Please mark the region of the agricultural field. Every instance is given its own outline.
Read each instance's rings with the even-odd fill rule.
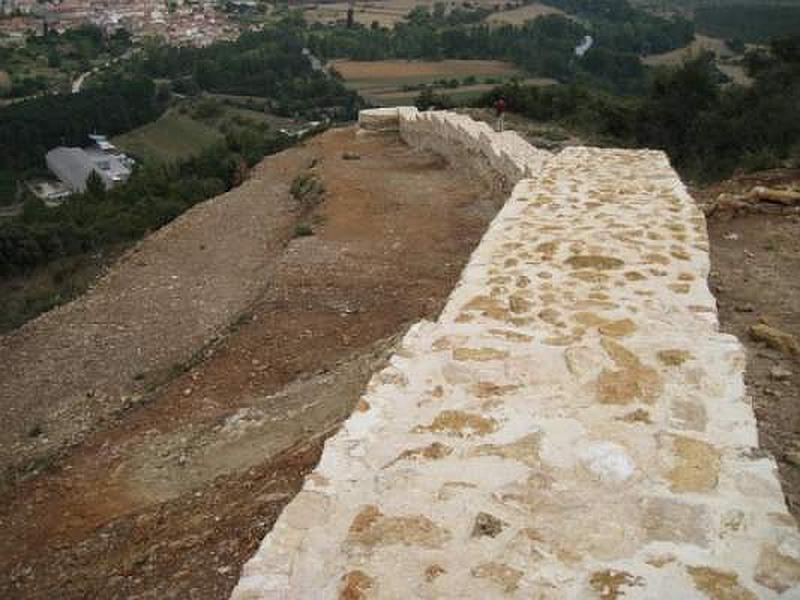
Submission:
[[[381,27],[393,28],[396,23],[404,21],[406,16],[410,10],[403,5],[397,5],[393,2],[377,3],[369,3],[357,4],[354,14],[354,22],[370,27],[373,22],[377,22]],[[346,19],[348,7],[348,2],[338,2],[338,3],[311,5],[304,13],[306,21],[312,23],[332,24]]]
[[[717,57],[717,67],[734,82],[740,85],[749,85],[753,82],[747,75],[744,68],[738,63],[737,55],[727,46],[724,40],[700,34],[696,34],[693,42],[683,48],[660,54],[650,55],[642,59],[643,63],[649,66],[678,66],[687,60],[697,56],[703,52],[712,51]],[[748,44],[748,49],[756,46]]]
[[[523,77],[522,72],[510,63],[500,61],[478,60],[408,61],[401,60],[364,61],[337,60],[329,63],[343,78],[347,87],[357,91],[367,100],[378,105],[390,105],[413,102],[423,85],[431,85],[438,91],[445,93],[453,99],[465,99],[476,96],[513,77]],[[552,80],[536,79],[529,82],[538,83],[552,83]],[[454,80],[459,82],[458,87],[443,84]]]
[[[405,20],[406,15],[417,6],[426,6],[431,10],[438,0],[386,0],[382,1],[360,2],[356,4],[354,15],[355,22],[369,27],[373,22],[377,22],[380,26],[391,28],[397,23]],[[307,4],[304,14],[307,22],[333,23],[346,19],[349,2],[336,2],[334,3]],[[448,9],[464,6],[494,8],[503,4],[492,0],[472,0],[474,1],[448,3]]]
[[[171,162],[191,157],[216,142],[222,139],[222,134],[217,130],[175,110],[170,110],[157,120],[114,138],[112,142],[124,151],[145,161]]]
[[[701,52],[708,51],[712,51],[720,58],[726,59],[735,56],[722,39],[696,34],[693,42],[687,46],[664,53],[651,55],[642,59],[644,63],[650,66],[677,66],[683,63],[687,59],[698,56]]]
[[[264,131],[296,128],[303,124],[291,119],[264,112],[264,98],[218,94],[205,94],[199,98],[185,99],[175,105],[157,120],[114,138],[112,142],[129,154],[148,162],[171,162],[190,158],[222,139],[225,135],[235,130]]]
[[[438,93],[446,96],[457,104],[463,104],[480,96],[496,87],[496,84],[476,84],[472,85],[462,85],[457,88],[449,88],[435,85],[434,90]],[[420,92],[419,90],[379,93],[371,96],[373,103],[385,106],[408,105],[413,104]],[[520,80],[524,85],[545,86],[559,84],[556,80],[545,78],[529,78]]]
[[[501,25],[506,24],[517,25],[521,25],[528,21],[533,20],[541,16],[556,14],[566,16],[564,12],[557,8],[543,4],[537,3],[533,3],[514,8],[510,10],[503,10],[493,13],[484,20],[491,25]]]

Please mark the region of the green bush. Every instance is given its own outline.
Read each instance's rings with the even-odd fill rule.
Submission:
[[[290,188],[290,193],[294,199],[304,204],[312,204],[318,201],[324,192],[324,186],[318,175],[312,172],[305,172],[295,177]]]
[[[304,237],[311,236],[314,234],[313,230],[311,226],[307,224],[298,224],[295,228],[295,237]]]

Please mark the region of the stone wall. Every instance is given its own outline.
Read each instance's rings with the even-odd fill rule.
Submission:
[[[467,116],[449,112],[420,112],[411,106],[363,111],[360,115],[360,127],[366,131],[383,132],[396,131],[409,146],[435,152],[449,160],[466,166],[481,174],[487,180],[494,181],[499,188],[509,192],[519,180],[535,176],[547,160],[552,157],[551,153],[533,147],[514,131],[496,133],[487,123],[475,121]]]
[[[459,145],[457,157],[483,157],[506,178],[520,180],[471,258],[438,321],[414,325],[386,369],[374,376],[353,415],[327,444],[320,463],[249,562],[233,595],[238,600],[261,598],[737,598],[800,598],[800,536],[783,500],[773,461],[758,448],[756,423],[743,381],[745,355],[736,338],[718,332],[715,302],[706,285],[710,259],[704,219],[662,152],[570,148],[551,158],[453,114],[399,112],[398,127],[404,140],[449,154],[449,144]]]

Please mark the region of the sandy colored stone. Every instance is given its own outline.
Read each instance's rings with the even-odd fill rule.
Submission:
[[[491,348],[475,348],[462,347],[453,349],[453,358],[458,361],[486,361],[503,360],[509,357],[508,351]]]
[[[634,322],[628,318],[606,322],[598,328],[601,334],[613,337],[623,337],[628,336],[635,332],[637,328]]]
[[[488,317],[499,320],[503,320],[507,317],[509,312],[505,306],[498,299],[487,296],[476,296],[461,308],[464,311],[477,311]]]
[[[367,593],[374,588],[374,580],[361,570],[354,570],[345,574],[342,578],[342,586],[339,593],[339,600],[366,600],[368,597]]]
[[[667,287],[672,291],[678,294],[689,294],[691,287],[688,283],[670,283]]]
[[[628,413],[618,419],[630,423],[635,423],[652,424],[650,414],[647,410],[641,409],[637,409],[629,413]]]
[[[680,349],[668,349],[666,350],[661,350],[657,352],[657,357],[664,365],[671,366],[680,366],[693,357],[689,351]]]
[[[416,426],[413,431],[417,433],[431,432],[438,433],[445,433],[462,437],[474,435],[481,436],[494,432],[498,427],[497,421],[490,417],[484,417],[477,414],[454,410],[447,410],[440,413],[429,426]]]
[[[443,567],[435,563],[428,566],[425,570],[424,575],[427,582],[432,582],[441,575],[446,573],[446,571]]]
[[[654,541],[660,541],[693,544],[702,547],[707,547],[709,539],[709,527],[707,510],[700,506],[669,498],[651,497],[643,500],[644,513],[643,526],[648,538]]]
[[[570,273],[569,277],[589,283],[601,284],[606,282],[609,280],[609,276],[603,272],[592,270],[578,270]]]
[[[758,583],[778,593],[782,594],[791,588],[795,588],[800,582],[800,559],[781,553],[776,545],[766,545],[760,549],[755,579]]]
[[[687,261],[691,259],[691,256],[687,250],[683,248],[679,247],[674,247],[670,252],[671,256],[677,259]]]
[[[487,398],[506,395],[520,388],[518,385],[500,385],[486,381],[480,381],[472,386],[473,392],[477,398]]]
[[[558,241],[551,241],[549,242],[543,242],[537,245],[534,249],[537,252],[542,254],[544,260],[551,260],[558,249],[559,243]]]
[[[533,336],[509,330],[493,328],[488,330],[489,334],[503,338],[513,342],[522,343],[530,342],[534,340]]]
[[[518,584],[524,573],[519,570],[502,563],[492,562],[487,562],[479,565],[471,570],[472,575],[477,578],[487,579],[492,581],[500,586],[504,592],[508,593],[512,592],[518,588]]]
[[[618,269],[624,265],[624,261],[614,257],[598,255],[573,255],[564,262],[574,269],[583,269],[606,270]]]
[[[645,561],[647,564],[656,568],[662,568],[668,564],[676,562],[676,557],[672,554],[664,554],[660,555],[654,556]]]
[[[518,461],[532,467],[540,464],[540,459],[539,452],[541,435],[537,433],[528,434],[513,442],[505,444],[484,444],[479,446],[472,451],[470,455],[475,456],[498,456]]]
[[[693,566],[688,566],[687,571],[693,580],[695,587],[711,600],[757,600],[757,596],[739,583],[737,574],[729,571],[723,571],[709,567]]]
[[[670,490],[676,493],[693,492],[710,492],[717,486],[720,466],[720,453],[715,447],[703,441],[678,435],[670,437],[676,464],[667,474],[667,478],[670,482]]]
[[[516,314],[529,312],[533,307],[532,303],[528,300],[520,296],[514,295],[509,298],[509,308],[511,312]]]
[[[636,271],[629,271],[624,273],[624,277],[629,281],[635,282],[645,280],[647,276],[645,276],[640,273]]]
[[[624,589],[625,588],[644,586],[644,578],[633,575],[625,571],[620,571],[608,569],[602,571],[598,571],[591,574],[589,580],[590,587],[598,596],[602,600],[616,600],[626,595]]]
[[[427,548],[439,548],[451,538],[450,533],[445,529],[437,525],[423,515],[418,515],[395,517],[385,517],[375,505],[368,505],[362,509],[352,522],[348,532],[347,543],[367,547],[396,545],[417,546]]]
[[[600,316],[595,313],[587,311],[580,311],[572,315],[573,320],[587,327],[598,327],[607,323],[607,319]]]
[[[551,324],[555,324],[559,322],[561,318],[561,315],[559,311],[553,308],[546,308],[539,312],[537,317],[546,323]]]
[[[663,389],[663,381],[656,370],[641,363],[637,356],[618,343],[604,336],[601,342],[602,347],[617,365],[618,370],[603,369],[597,380],[597,397],[600,402],[606,404],[628,404],[637,400],[652,403],[661,393]]]
[[[657,253],[649,253],[643,257],[646,263],[664,265],[669,265],[671,261],[668,257],[662,255]]]
[[[759,323],[750,327],[749,332],[750,336],[757,341],[763,342],[772,348],[787,354],[797,355],[800,354],[800,345],[796,337],[781,330],[763,323]]]
[[[402,452],[393,460],[389,463],[384,468],[391,466],[400,461],[409,460],[438,460],[446,457],[453,453],[453,449],[449,446],[436,441],[427,446],[406,450]]]

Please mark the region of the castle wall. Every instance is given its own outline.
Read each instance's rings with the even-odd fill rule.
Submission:
[[[373,376],[355,412],[326,446],[320,463],[245,568],[232,598],[698,598],[800,598],[800,536],[786,509],[773,460],[758,449],[757,426],[743,380],[745,356],[738,339],[719,332],[715,301],[708,288],[709,251],[704,218],[662,152],[574,147],[552,156],[529,146],[515,134],[501,134],[453,113],[422,113],[407,108],[370,121],[369,112],[363,120],[367,129],[397,129],[406,142],[494,172],[514,189],[471,258],[439,319],[412,326],[386,369]]]

